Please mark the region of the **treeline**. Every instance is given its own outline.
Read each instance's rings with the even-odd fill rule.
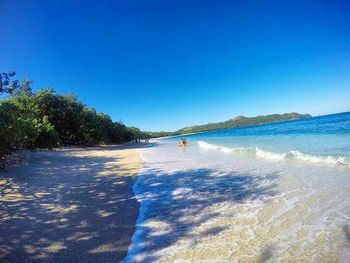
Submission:
[[[145,134],[151,138],[155,138],[164,137],[180,135],[182,134],[178,132],[169,132],[161,131],[159,132],[144,132],[144,134]]]
[[[309,118],[312,116],[308,114],[290,113],[283,114],[275,114],[260,116],[252,117],[238,116],[234,118],[227,121],[215,123],[210,123],[203,125],[199,125],[187,127],[181,129],[176,132],[180,134],[202,132],[214,130],[218,130],[231,128],[235,128],[251,126],[270,123],[286,121],[290,120],[299,119]]]
[[[52,88],[42,89],[34,93],[31,88],[31,82],[27,80],[20,82],[16,80],[11,80],[15,74],[14,72],[0,74],[0,94],[3,98],[0,99],[0,158],[4,159],[11,151],[20,148],[49,148],[72,145],[91,145],[120,143],[130,141],[136,138],[145,138],[149,136],[138,129],[134,127],[126,127],[123,123],[117,122],[113,122],[109,116],[85,105],[77,99],[75,95],[63,95],[57,94]]]

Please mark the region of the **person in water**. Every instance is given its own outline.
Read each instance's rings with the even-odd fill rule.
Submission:
[[[187,140],[183,138],[182,137],[179,143],[179,146],[184,147],[182,146],[187,146]]]
[[[180,146],[184,146],[183,142],[183,138],[181,138],[178,144]]]

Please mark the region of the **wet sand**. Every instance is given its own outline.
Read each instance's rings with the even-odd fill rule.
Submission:
[[[190,144],[185,150],[173,150],[176,146],[176,142],[164,143],[159,144],[156,149],[150,148],[141,151],[145,164],[133,189],[141,203],[140,215],[133,240],[126,262],[130,263],[141,262],[303,262],[350,262],[350,205],[349,192],[350,180],[348,167],[332,165],[317,165],[299,161],[270,161],[252,156],[225,153],[220,151],[204,151]]]
[[[106,147],[65,149],[49,152],[37,152],[29,153],[22,164],[14,165],[7,168],[7,172],[0,173],[0,262],[118,262],[125,257],[133,233],[138,213],[139,205],[133,194],[132,186],[141,167],[142,162],[136,149],[129,146],[110,146]]]

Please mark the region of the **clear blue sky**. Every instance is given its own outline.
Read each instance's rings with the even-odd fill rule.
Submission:
[[[160,0],[156,1],[112,0],[108,1],[0,0],[0,71],[15,70],[19,78],[31,78],[34,82],[34,89],[51,86],[59,93],[73,92],[86,104],[108,114],[116,121],[121,120],[126,124],[139,127],[144,130],[175,130],[185,126],[225,120],[238,115],[254,116],[262,114],[292,112],[309,113],[316,115],[350,110],[350,2],[333,0],[285,1],[220,1]]]

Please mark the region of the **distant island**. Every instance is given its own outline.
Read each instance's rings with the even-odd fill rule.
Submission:
[[[217,130],[227,129],[232,128],[236,128],[252,126],[256,125],[273,123],[287,121],[291,120],[304,119],[312,117],[310,114],[290,113],[285,113],[283,114],[273,114],[253,117],[239,116],[223,122],[211,123],[206,124],[202,125],[196,125],[183,128],[174,132],[148,132],[146,133],[152,137],[161,137],[178,135],[185,134],[203,132]]]
[[[238,116],[229,120],[223,122],[211,123],[200,125],[191,126],[183,128],[177,131],[178,133],[183,134],[201,132],[216,130],[226,129],[231,128],[237,128],[257,125],[261,124],[265,124],[284,121],[309,118],[312,116],[310,114],[288,113],[282,114],[275,114],[260,116],[252,117]]]

